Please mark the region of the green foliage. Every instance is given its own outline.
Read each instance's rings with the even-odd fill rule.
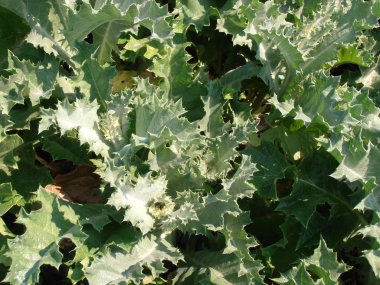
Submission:
[[[380,158],[379,27],[380,5],[377,0],[264,1],[179,0],[175,1],[67,0],[0,0],[0,67],[0,280],[12,284],[273,284],[378,284],[380,280]],[[94,203],[76,203],[77,197]]]

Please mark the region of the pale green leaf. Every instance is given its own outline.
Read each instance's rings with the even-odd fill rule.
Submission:
[[[64,137],[60,138],[53,137],[44,140],[43,145],[43,150],[47,151],[52,155],[54,160],[59,160],[64,159],[72,161],[75,164],[85,164],[89,162],[88,155],[88,150],[85,146],[81,146],[78,141],[73,138],[68,137]]]
[[[325,242],[322,238],[319,247],[315,250],[313,255],[301,261],[300,265],[294,267],[279,278],[272,279],[280,284],[293,285],[300,284],[304,285],[321,284],[330,285],[337,284],[340,274],[348,270],[348,267],[343,263],[338,262],[336,253],[327,247]]]
[[[9,168],[17,168],[16,162],[13,151],[23,144],[23,140],[16,134],[14,135],[7,136],[3,138],[0,138],[0,163],[1,161],[0,169],[4,171],[8,171]]]
[[[78,129],[78,136],[82,144],[83,143],[88,143],[93,151],[96,153],[106,155],[108,147],[102,140],[98,131],[97,126],[98,118],[97,114],[98,106],[95,102],[89,103],[85,100],[79,100],[75,101],[74,105],[70,105],[66,100],[59,104],[55,115],[57,123],[61,130],[61,133],[64,134],[68,131]]]
[[[42,208],[29,214],[27,214],[23,208],[17,221],[24,224],[26,228],[26,233],[9,241],[9,246],[10,250],[7,254],[12,260],[10,270],[5,280],[13,284],[34,284],[38,281],[41,265],[48,264],[58,268],[62,259],[62,255],[59,249],[59,243],[62,239],[67,238],[71,239],[74,243],[80,244],[86,236],[80,232],[80,227],[76,223],[78,216],[73,216],[69,217],[63,210],[62,206],[54,196],[47,193],[44,189],[40,188],[37,193],[37,198],[42,204]]]
[[[33,105],[38,104],[42,99],[47,99],[51,96],[54,89],[58,72],[58,62],[50,58],[47,58],[38,66],[33,65],[30,61],[21,61],[11,53],[8,60],[9,64],[8,70],[14,73],[17,78],[17,84],[24,84],[23,93],[25,97],[29,97]],[[11,81],[10,84],[16,84],[11,77]]]
[[[331,176],[337,179],[341,179],[345,178],[350,181],[354,181],[359,180],[364,182],[368,182],[371,179],[375,178],[376,183],[380,184],[380,178],[377,173],[378,173],[378,166],[380,159],[380,153],[379,149],[369,144],[367,148],[368,149],[364,148],[363,144],[358,137],[356,143],[353,143],[349,153],[345,156],[342,162]]]
[[[364,253],[365,258],[367,259],[374,273],[377,278],[380,278],[380,251],[378,250],[369,250]]]
[[[150,176],[141,177],[141,175],[134,186],[130,182],[126,182],[124,185],[120,185],[112,195],[108,201],[108,204],[118,208],[116,209],[124,208],[125,210],[124,220],[129,221],[135,226],[139,228],[144,235],[153,228],[155,221],[155,216],[154,207],[155,203],[166,202],[164,198],[166,187],[166,182],[164,177],[161,177],[154,179]],[[166,204],[162,207],[168,206]]]
[[[241,267],[239,258],[238,258],[232,254],[224,254],[220,252],[203,250],[195,253],[185,253],[185,260],[189,265],[180,266],[178,270],[176,278],[174,280],[174,284],[203,284],[232,285],[255,284],[264,284],[259,276],[253,278],[248,274],[239,275]],[[257,268],[253,269],[257,271]]]
[[[113,253],[111,252],[96,260],[86,271],[86,276],[90,284],[98,285],[109,284],[124,284],[131,281],[137,283],[144,278],[143,270],[144,266],[150,269],[153,277],[157,277],[159,273],[166,272],[166,270],[161,261],[168,260],[175,264],[181,258],[181,254],[164,239],[152,236],[150,237],[146,237],[139,241],[132,249],[130,253],[121,252]]]
[[[22,197],[13,190],[12,191],[12,186],[9,182],[4,184],[0,184],[0,216],[2,216],[7,212],[14,206],[21,206],[23,205],[23,201]]]

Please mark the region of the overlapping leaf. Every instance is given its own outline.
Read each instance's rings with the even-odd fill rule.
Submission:
[[[28,215],[23,208],[18,221],[25,224],[27,230],[25,234],[17,237],[9,242],[10,249],[8,256],[13,260],[6,280],[14,284],[32,284],[37,283],[41,265],[48,264],[57,267],[61,264],[62,255],[59,251],[59,243],[62,239],[67,238],[79,245],[86,237],[80,230],[80,226],[76,224],[79,218],[76,214],[68,212],[64,205],[61,205],[54,196],[49,194],[40,188],[37,193],[37,198],[42,204],[42,208]]]
[[[149,268],[153,277],[157,277],[158,274],[166,271],[162,263],[163,260],[167,260],[176,263],[181,258],[181,254],[164,239],[157,239],[154,237],[145,237],[136,244],[132,249],[130,253],[123,252],[109,253],[99,259],[87,270],[86,275],[91,284],[108,284],[112,283],[116,284],[133,281],[138,282],[144,278],[143,269],[145,267]]]
[[[273,281],[279,284],[326,284],[351,283],[376,284],[379,278],[379,191],[380,131],[377,57],[380,39],[377,29],[380,7],[376,0],[272,1],[238,1],[188,0],[172,1],[70,0],[60,1],[0,0],[0,6],[7,15],[17,15],[11,23],[17,25],[1,47],[12,49],[7,58],[3,57],[0,84],[0,277],[13,284],[31,284],[67,281],[94,284],[262,284]],[[79,204],[64,201],[38,187],[56,182],[63,176],[81,198],[96,190],[102,196],[95,202],[107,204]],[[97,185],[86,182],[86,172],[71,171],[89,167]],[[57,175],[53,165],[70,165],[69,169]],[[60,280],[49,280],[53,267],[62,269],[55,272]],[[23,235],[17,222],[25,226]]]

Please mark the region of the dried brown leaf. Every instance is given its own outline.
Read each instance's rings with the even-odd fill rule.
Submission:
[[[101,181],[99,176],[94,173],[94,168],[90,166],[86,165],[79,165],[73,170],[67,173],[63,174],[59,174],[55,176],[54,181],[55,179],[54,185],[49,184],[45,187],[46,191],[53,193],[55,195],[61,199],[68,201],[80,203],[102,203],[102,198],[95,195],[96,192],[99,187]]]

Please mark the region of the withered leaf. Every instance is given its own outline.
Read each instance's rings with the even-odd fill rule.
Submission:
[[[94,168],[90,166],[86,165],[80,165],[68,173],[55,175],[54,181],[54,185],[50,184],[45,187],[46,191],[53,193],[55,195],[61,199],[68,201],[79,203],[102,203],[102,198],[95,195],[96,190],[98,189],[101,181],[100,177],[94,173]]]

